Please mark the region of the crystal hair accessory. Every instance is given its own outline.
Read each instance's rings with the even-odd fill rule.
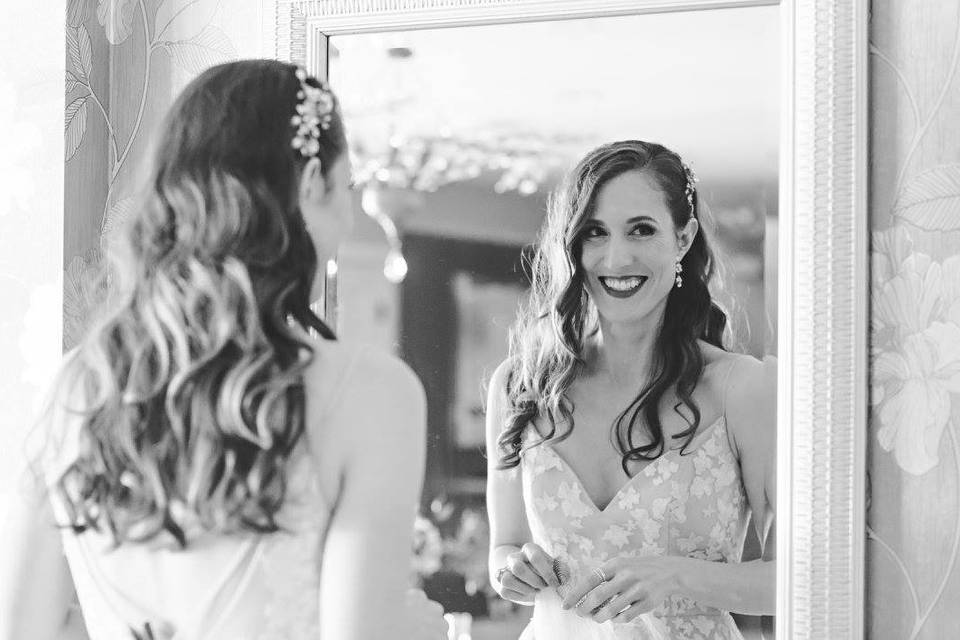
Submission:
[[[305,69],[301,67],[296,67],[295,74],[301,86],[297,93],[298,103],[296,107],[297,114],[292,117],[291,122],[297,129],[291,143],[293,148],[299,151],[302,156],[309,158],[315,156],[319,151],[319,142],[321,131],[329,128],[335,108],[335,100],[327,84],[321,80],[313,78],[320,86],[313,86],[307,82],[309,77]]]
[[[700,180],[693,171],[687,164],[683,163],[682,165],[685,173],[686,179],[685,193],[690,209],[691,216],[695,214],[694,205],[695,184]]]

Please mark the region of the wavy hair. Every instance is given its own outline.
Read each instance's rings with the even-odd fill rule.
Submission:
[[[149,540],[166,531],[184,547],[195,530],[271,532],[280,529],[276,517],[286,495],[285,465],[306,428],[303,371],[315,354],[293,328],[294,323],[332,339],[334,335],[310,309],[310,293],[319,260],[298,205],[298,181],[306,161],[291,145],[299,84],[292,65],[270,60],[247,60],[211,67],[188,85],[172,107],[159,134],[149,181],[140,205],[118,239],[111,260],[109,294],[77,348],[61,365],[53,403],[64,406],[78,452],[50,487],[76,531],[106,528],[116,544]],[[322,132],[319,153],[324,177],[347,147],[338,108],[329,128]]]
[[[581,160],[551,196],[546,218],[529,265],[532,283],[529,297],[512,329],[507,367],[507,395],[508,415],[498,441],[499,469],[509,469],[519,465],[525,427],[537,418],[545,419],[547,432],[529,446],[566,439],[574,427],[573,406],[565,394],[582,370],[586,340],[600,329],[597,310],[587,293],[581,259],[584,228],[593,215],[598,194],[611,179],[633,170],[653,176],[662,191],[676,229],[682,228],[691,217],[701,218],[700,194],[694,189],[692,207],[687,198],[688,172],[678,155],[659,144],[628,140],[602,145]],[[684,287],[671,289],[655,349],[652,378],[611,425],[625,474],[631,461],[657,459],[666,448],[659,408],[662,397],[674,388],[680,401],[674,408],[688,424],[688,428],[673,437],[689,445],[700,423],[700,410],[692,394],[704,370],[704,359],[697,342],[701,339],[723,349],[728,315],[711,297],[710,285],[716,271],[716,261],[703,225],[682,261]],[[681,406],[688,408],[689,417],[680,411]]]

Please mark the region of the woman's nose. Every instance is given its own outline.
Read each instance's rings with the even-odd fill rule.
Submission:
[[[604,259],[604,268],[614,271],[630,265],[633,261],[633,257],[628,243],[622,240],[612,238],[607,244]]]

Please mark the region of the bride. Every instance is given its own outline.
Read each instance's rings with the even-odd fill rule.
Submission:
[[[336,99],[328,86],[291,65],[271,60],[245,60],[209,68],[184,89],[164,121],[146,194],[119,241],[109,300],[80,344],[65,360],[55,387],[43,470],[56,523],[39,519],[23,533],[12,552],[30,560],[16,580],[15,619],[0,621],[0,634],[35,640],[57,637],[67,606],[69,576],[60,565],[60,534],[90,639],[264,640],[404,638],[438,640],[447,636],[439,605],[407,593],[413,524],[424,464],[425,402],[421,383],[407,366],[392,356],[339,343],[309,305],[319,297],[323,269],[351,224],[350,179],[343,125]]]
[[[533,292],[513,331],[509,356],[491,378],[487,412],[488,508],[491,526],[490,581],[505,600],[534,605],[533,618],[522,638],[541,640],[741,639],[730,612],[773,615],[775,607],[775,573],[769,544],[763,561],[740,562],[750,512],[765,542],[775,512],[775,440],[776,362],[728,352],[722,345],[727,316],[712,300],[709,287],[714,269],[711,248],[701,226],[695,176],[675,153],[655,143],[624,141],[605,145],[585,156],[553,198],[532,265]]]

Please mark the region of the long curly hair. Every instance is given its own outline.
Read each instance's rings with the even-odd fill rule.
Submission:
[[[586,341],[600,329],[597,310],[587,293],[581,260],[584,230],[594,213],[598,194],[611,179],[630,171],[641,171],[654,178],[662,191],[676,228],[682,228],[691,217],[702,217],[698,191],[693,188],[692,207],[687,195],[688,173],[679,155],[657,143],[629,140],[602,145],[581,160],[551,196],[546,218],[529,265],[532,289],[511,333],[507,372],[507,418],[498,440],[499,468],[508,469],[519,465],[525,427],[540,417],[547,431],[529,446],[566,439],[574,429],[573,406],[565,394],[583,369]],[[666,449],[659,407],[665,394],[675,388],[679,402],[674,408],[688,424],[688,428],[672,437],[682,440],[684,449],[696,434],[701,414],[693,394],[705,366],[698,339],[723,348],[728,316],[711,296],[710,287],[717,265],[703,224],[682,261],[684,287],[670,290],[664,319],[655,347],[652,378],[615,420],[612,428],[624,472],[628,474],[630,461],[657,459]]]
[[[275,532],[286,489],[285,465],[304,432],[305,408],[303,373],[315,351],[293,328],[294,323],[332,339],[334,335],[310,309],[310,295],[319,260],[298,205],[298,181],[307,160],[290,145],[295,132],[291,124],[301,87],[292,65],[270,60],[247,60],[211,67],[188,85],[170,109],[159,135],[147,189],[111,254],[109,293],[77,348],[64,360],[51,404],[58,405],[78,452],[50,486],[75,531],[106,528],[116,544],[149,540],[166,531],[184,547],[194,530]],[[338,107],[329,128],[323,131],[318,154],[324,176],[347,148]]]

